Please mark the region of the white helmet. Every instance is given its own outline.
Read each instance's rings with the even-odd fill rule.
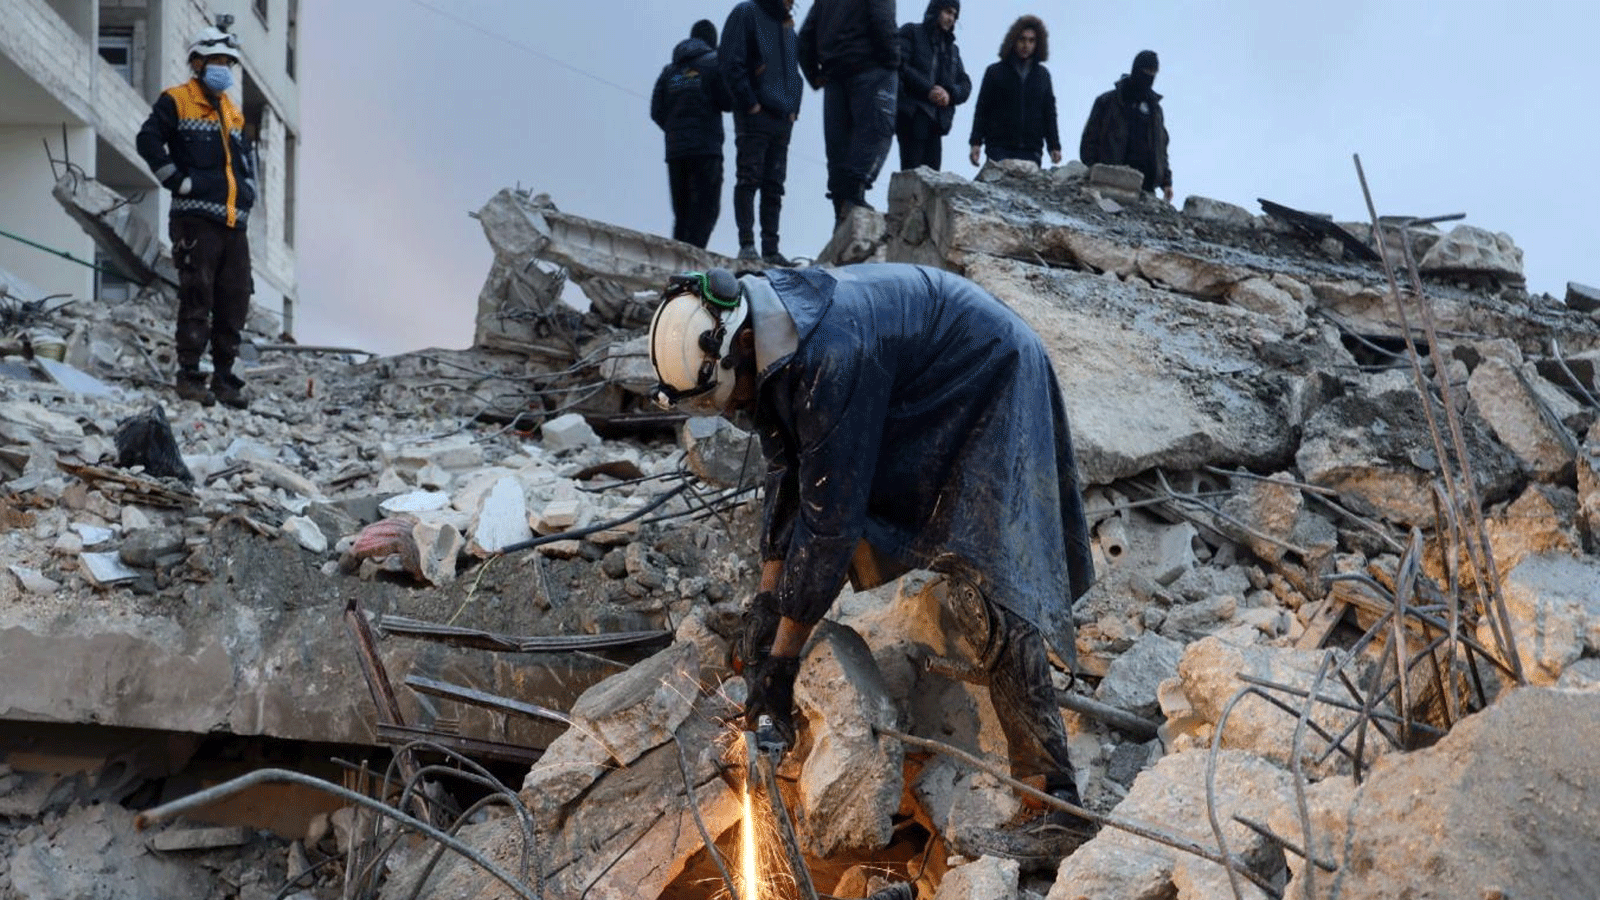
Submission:
[[[718,415],[726,408],[737,378],[728,358],[736,334],[749,316],[749,304],[734,274],[724,269],[713,269],[704,273],[694,272],[672,278],[663,294],[664,298],[653,318],[650,331],[651,358],[659,380],[654,399],[662,408],[678,408],[695,415]]]
[[[189,57],[221,55],[230,57],[237,62],[241,59],[238,52],[239,42],[237,36],[213,26],[209,26],[200,32],[189,46]]]

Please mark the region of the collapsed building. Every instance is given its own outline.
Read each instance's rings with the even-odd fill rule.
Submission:
[[[1115,168],[989,163],[974,180],[921,170],[894,175],[886,215],[856,210],[821,255],[823,262],[910,261],[959,271],[1004,300],[1042,335],[1061,380],[1085,484],[1099,580],[1077,605],[1079,673],[1057,683],[1086,807],[1101,830],[1049,872],[957,855],[948,838],[965,826],[1002,823],[1019,811],[986,692],[960,678],[969,655],[924,572],[840,601],[807,650],[795,693],[804,727],[776,775],[810,882],[828,896],[1012,897],[1577,896],[1600,886],[1600,768],[1574,739],[1600,720],[1600,297],[1578,284],[1561,300],[1525,290],[1520,252],[1506,235],[1408,218],[1345,224],[1264,201],[1264,214],[1192,196],[1181,211],[1138,194]],[[757,448],[732,425],[655,411],[642,331],[666,275],[735,261],[561,211],[550,198],[506,189],[477,213],[496,256],[479,300],[475,348],[377,359],[262,342],[247,374],[260,397],[247,413],[163,403],[155,363],[171,315],[157,303],[54,313],[66,362],[4,362],[0,510],[9,575],[0,580],[0,897],[84,896],[115,872],[126,897],[787,897],[800,892],[759,809],[766,873],[755,891],[730,869],[749,814],[737,725],[743,683],[728,670],[728,639],[756,582]],[[178,453],[139,452],[148,434],[170,434]]]

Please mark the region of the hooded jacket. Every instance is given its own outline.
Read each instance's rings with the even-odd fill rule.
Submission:
[[[969,144],[975,146],[997,146],[1038,156],[1041,144],[1051,150],[1060,150],[1055,97],[1050,74],[1043,64],[1036,61],[1027,66],[1026,79],[1018,73],[1015,58],[1009,55],[987,67],[978,94]]]
[[[734,7],[724,25],[717,56],[737,114],[742,113],[759,103],[766,114],[784,119],[799,113],[804,88],[799,69],[796,44],[797,38],[784,0],[744,0]]]
[[[816,0],[799,31],[799,50],[802,72],[813,87],[820,87],[824,80],[843,80],[873,68],[898,70],[900,66],[900,47],[897,39],[895,0]]]
[[[938,123],[940,135],[948,134],[952,126],[955,107],[969,100],[972,87],[970,78],[965,70],[953,33],[943,31],[937,24],[939,13],[946,8],[960,8],[958,0],[930,0],[922,22],[903,24],[898,35],[901,51],[900,90],[898,118],[903,120],[919,115],[928,117]],[[934,86],[942,87],[950,94],[951,104],[939,108],[927,96]]]
[[[196,77],[166,90],[157,99],[136,138],[136,149],[162,185],[173,192],[169,216],[200,215],[234,228],[244,228],[257,195],[256,164],[253,149],[244,134],[245,118],[226,93],[211,95]],[[186,195],[176,193],[187,176],[192,187]]]
[[[722,113],[732,108],[732,99],[720,73],[717,55],[709,45],[696,37],[679,42],[673,52],[672,62],[663,69],[655,84],[651,100],[651,118],[664,132],[666,161],[695,156],[722,156],[724,140]]]
[[[778,611],[805,624],[823,617],[843,583],[862,538],[879,555],[902,566],[961,572],[975,578],[990,598],[1035,625],[1063,659],[1073,659],[1072,603],[1094,578],[1076,464],[1062,396],[1043,342],[1015,312],[971,282],[940,269],[902,264],[870,264],[839,268],[768,271],[770,289],[787,315],[780,328],[757,322],[758,397],[755,417],[768,465],[762,539],[763,559],[783,561]],[[762,337],[787,331],[787,351],[763,360]],[[857,576],[858,590],[878,583]],[[764,311],[752,299],[752,317]]]
[[[1168,158],[1168,134],[1164,124],[1164,114],[1160,103],[1162,95],[1152,90],[1147,92],[1145,100],[1150,110],[1148,116],[1140,117],[1131,110],[1125,92],[1130,77],[1123,74],[1113,89],[1098,96],[1094,102],[1084,128],[1080,143],[1080,160],[1086,165],[1101,164],[1130,165],[1134,163],[1128,157],[1129,131],[1133,124],[1142,119],[1148,129],[1147,140],[1154,171],[1146,172],[1155,187],[1171,187],[1172,179]]]

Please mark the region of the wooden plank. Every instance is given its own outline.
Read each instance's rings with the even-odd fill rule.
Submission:
[[[1308,617],[1303,634],[1295,642],[1296,649],[1311,650],[1321,649],[1329,637],[1344,618],[1349,609],[1348,601],[1336,591],[1330,591],[1318,604]]]

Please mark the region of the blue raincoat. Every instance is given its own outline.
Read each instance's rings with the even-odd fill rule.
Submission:
[[[1041,340],[1018,315],[977,285],[948,271],[902,264],[869,264],[836,269],[774,270],[766,274],[772,291],[794,329],[762,327],[774,317],[753,301],[760,371],[756,422],[768,462],[762,558],[784,561],[778,600],[781,614],[811,624],[824,617],[848,575],[863,590],[914,567],[959,572],[975,579],[990,599],[1031,622],[1069,664],[1074,658],[1072,602],[1090,587],[1093,573],[1076,464],[1060,388]],[[773,355],[769,339],[778,329],[789,333],[784,353]],[[863,538],[872,552],[857,555]],[[762,359],[763,330],[770,350]]]

